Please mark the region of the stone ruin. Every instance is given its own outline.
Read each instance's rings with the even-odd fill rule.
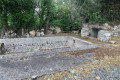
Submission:
[[[38,37],[34,38],[18,38],[4,39],[0,39],[0,43],[4,44],[4,47],[6,51],[6,53],[18,53],[33,52],[46,50],[61,49],[69,49],[84,48],[88,47],[92,48],[92,44],[93,45],[95,44],[82,40],[72,37],[66,36],[61,36],[59,37],[44,37],[36,38]]]
[[[101,26],[99,25],[84,25],[81,31],[81,35],[82,37],[86,37],[99,40],[101,41],[110,42],[111,41],[111,37],[113,36],[116,37],[120,37],[120,26],[119,25],[117,26],[111,27],[113,26],[111,26],[106,23],[105,24]]]

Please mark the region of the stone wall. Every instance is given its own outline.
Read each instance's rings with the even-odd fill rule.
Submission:
[[[95,24],[97,25],[88,25],[87,23],[87,26],[83,26],[82,30],[81,31],[81,35],[82,37],[86,37],[99,40],[102,41],[109,42],[110,41],[112,36],[116,37],[120,37],[120,25],[116,26],[111,26],[107,23],[106,23],[102,25]]]
[[[82,37],[86,37],[89,36],[90,32],[90,29],[88,28],[82,28],[81,31],[81,35]]]
[[[107,42],[111,40],[111,37],[112,33],[108,31],[104,30],[100,30],[98,33],[98,40],[102,41],[106,41]]]
[[[60,36],[62,37],[48,37],[32,38],[20,38],[4,39],[0,39],[0,43],[4,43],[5,47],[5,48],[7,51],[7,53],[13,53],[20,52],[18,53],[22,52],[37,51],[44,50],[53,49],[64,48],[77,47],[89,45],[91,44],[88,42],[83,41],[79,39],[71,37],[64,37]]]

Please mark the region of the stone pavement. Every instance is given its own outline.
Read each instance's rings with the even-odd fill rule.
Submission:
[[[75,57],[76,56],[70,56],[64,55],[64,56],[59,54],[55,55],[56,54],[50,55],[41,55],[43,54],[35,56],[22,57],[16,58],[0,59],[0,80],[19,80],[27,78],[33,78],[44,75],[45,74],[51,74],[59,71],[63,71],[76,66],[81,65],[85,62],[89,62],[95,54],[96,53],[88,53],[86,54]]]

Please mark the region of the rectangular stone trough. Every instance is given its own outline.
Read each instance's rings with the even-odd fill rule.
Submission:
[[[35,78],[39,76],[41,76],[45,74],[52,74],[57,72],[66,70],[72,67],[74,67],[78,65],[82,65],[85,61],[89,62],[91,59],[95,54],[96,53],[90,53],[83,55],[78,56],[80,57],[76,57],[62,56],[59,54],[64,53],[78,51],[82,50],[91,49],[97,48],[98,46],[90,42],[85,41],[80,39],[68,36],[64,37],[65,36],[62,36],[58,37],[49,37],[31,38],[24,38],[6,39],[0,39],[0,43],[4,44],[4,46],[7,51],[7,53],[15,53],[17,54],[12,54],[0,55],[0,80],[23,80],[26,78]],[[58,56],[59,55],[61,56]]]
[[[38,52],[52,50],[56,50],[62,52],[76,51],[80,50],[91,49],[97,48],[98,46],[90,42],[86,41],[76,38],[69,36],[59,36],[55,37],[48,37],[32,38],[20,38],[4,39],[0,39],[0,43],[4,43],[4,48],[6,49],[6,53],[23,53],[27,52],[25,53],[32,52]]]

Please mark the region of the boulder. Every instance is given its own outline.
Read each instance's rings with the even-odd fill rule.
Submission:
[[[101,29],[98,33],[98,40],[107,42],[111,40],[112,33],[108,31],[102,30]]]
[[[10,32],[11,34],[15,32],[13,31],[12,29]]]
[[[10,35],[6,32],[4,36],[3,35],[3,39],[9,38]]]
[[[44,32],[44,29],[41,29],[41,32]]]
[[[118,28],[118,26],[114,26],[113,30],[116,31]]]
[[[40,32],[36,32],[36,36],[39,37],[41,36],[41,33]]]
[[[90,25],[87,23],[83,23],[82,26],[84,27],[88,27]]]
[[[41,31],[40,36],[44,36],[45,35],[43,31],[42,33]]]
[[[120,29],[120,25],[118,25],[118,29]]]
[[[86,37],[90,35],[90,31],[89,28],[82,28],[81,31],[81,35],[82,37]]]
[[[108,27],[110,25],[108,23],[104,23],[103,26]]]
[[[112,44],[115,44],[117,42],[115,41],[108,41]]]
[[[33,30],[29,32],[30,36],[35,37],[36,33],[35,30]]]
[[[78,31],[72,31],[72,33],[77,34],[80,32]]]
[[[10,38],[14,38],[18,35],[15,33],[11,33],[10,36]]]
[[[55,27],[55,32],[57,33],[61,33],[62,31],[59,27]]]
[[[112,31],[112,36],[117,37],[119,36],[119,32],[115,31]]]
[[[103,24],[103,28],[102,29],[106,30],[110,30],[112,28],[108,23],[104,23],[106,24]]]
[[[26,38],[30,38],[30,37],[29,33],[26,33],[25,36]]]
[[[55,30],[53,31],[49,30],[48,33],[49,34],[56,34]]]
[[[48,29],[51,31],[54,31],[55,29],[56,28],[52,26]]]

